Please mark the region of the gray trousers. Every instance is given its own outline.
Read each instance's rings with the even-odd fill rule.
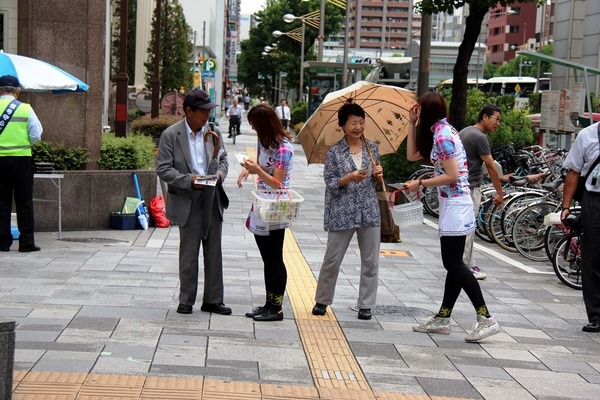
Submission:
[[[380,227],[366,227],[362,228],[328,232],[328,237],[326,251],[319,275],[315,299],[318,304],[332,305],[337,280],[343,259],[351,239],[356,231],[359,246],[361,262],[361,270],[358,301],[357,305],[359,309],[368,309],[375,306],[378,286],[378,267],[380,243]]]
[[[204,286],[203,303],[223,303],[223,281],[221,241],[222,237],[222,222],[220,218],[217,201],[215,201],[211,215],[212,221],[210,229],[206,238],[202,240],[201,236],[203,196],[193,202],[189,219],[185,226],[180,228],[179,267],[180,290],[179,303],[187,305],[194,305],[197,295],[199,272],[199,253],[201,244],[203,249],[204,277]]]
[[[476,265],[475,263],[473,251],[473,247],[475,235],[474,233],[471,233],[466,236],[466,238],[463,256],[463,262],[469,269]],[[477,224],[482,223],[478,220],[478,216],[481,202],[481,187],[478,186],[470,189],[470,194],[473,204],[474,216]]]

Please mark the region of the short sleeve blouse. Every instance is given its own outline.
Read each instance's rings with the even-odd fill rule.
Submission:
[[[282,188],[289,188],[292,168],[292,161],[294,154],[294,150],[292,144],[286,137],[283,142],[276,147],[265,148],[258,142],[258,162],[262,169],[270,175],[273,176],[275,168],[284,169],[286,173],[282,183]],[[265,184],[259,177],[257,181],[258,188],[263,189],[270,189],[270,186]]]
[[[448,123],[446,119],[442,119],[433,126],[434,139],[431,154],[431,160],[435,168],[435,176],[445,173],[442,163],[443,160],[456,159],[459,175],[457,182],[440,186],[438,189],[441,197],[459,197],[470,193],[468,179],[468,167],[466,154],[457,130]]]

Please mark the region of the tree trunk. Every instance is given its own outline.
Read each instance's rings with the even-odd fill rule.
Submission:
[[[449,121],[456,129],[460,130],[465,127],[465,121],[467,98],[467,79],[470,60],[479,36],[484,17],[488,10],[487,5],[476,2],[470,2],[470,14],[466,19],[464,38],[459,48],[456,62],[453,73],[452,95],[449,112]]]

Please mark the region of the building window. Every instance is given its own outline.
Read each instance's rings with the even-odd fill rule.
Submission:
[[[517,25],[510,25],[509,28],[509,33],[519,33],[519,26]]]

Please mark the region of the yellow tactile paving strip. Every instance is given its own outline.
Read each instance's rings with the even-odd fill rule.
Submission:
[[[365,391],[373,397],[373,393],[333,313],[330,308],[325,316],[313,316],[311,312],[314,302],[314,296],[316,289],[316,281],[314,276],[301,253],[292,233],[288,230],[284,246],[284,259],[288,273],[288,285],[286,289],[291,303],[303,346],[308,359],[313,379],[318,390],[322,388],[335,389],[348,389],[356,391]]]
[[[284,258],[288,272],[288,293],[304,349],[307,356],[315,387],[235,382],[198,378],[71,373],[14,371],[12,400],[110,400],[133,399],[156,400],[343,400],[445,400],[450,398],[372,391],[333,313],[330,308],[325,316],[315,316],[311,315],[316,287],[316,281],[297,244],[292,233],[288,229],[284,246]],[[408,256],[407,252],[383,250],[381,255],[396,256]],[[249,148],[248,153],[251,157],[256,155],[255,148]]]
[[[383,392],[360,391],[341,388],[320,388],[301,386],[262,384],[247,382],[234,382],[197,378],[145,376],[44,372],[14,371],[12,400],[125,400],[129,399],[152,400],[364,400],[458,400],[445,397],[427,397],[415,395]]]

